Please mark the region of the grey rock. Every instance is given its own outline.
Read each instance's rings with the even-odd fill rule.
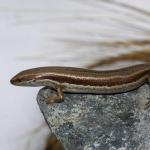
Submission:
[[[37,98],[38,103],[47,123],[52,131],[60,140],[64,146],[65,150],[150,150],[150,108],[144,111],[144,104],[148,101],[149,93],[149,85],[143,85],[143,86],[133,91],[125,93],[109,95],[101,95],[81,94],[77,94],[65,93],[65,101],[61,103],[45,104],[45,98],[50,95],[55,95],[56,92],[47,87],[44,88],[39,91]]]

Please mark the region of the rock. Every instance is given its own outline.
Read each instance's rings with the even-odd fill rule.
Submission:
[[[150,108],[144,111],[144,104],[148,101],[149,93],[149,85],[144,85],[136,90],[125,93],[109,95],[76,94],[65,93],[65,98],[64,102],[60,103],[46,104],[44,99],[49,95],[57,94],[56,92],[46,87],[40,90],[38,94],[37,99],[39,106],[44,116],[47,123],[52,131],[62,143],[64,146],[65,150],[150,150]]]

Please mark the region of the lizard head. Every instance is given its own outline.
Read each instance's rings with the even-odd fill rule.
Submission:
[[[23,71],[14,76],[10,81],[13,85],[22,86],[39,86],[37,85],[38,81],[38,77],[41,75],[40,72],[36,72],[39,70],[35,68],[36,69],[31,69]]]
[[[25,70],[19,73],[12,78],[10,82],[14,85],[21,86],[34,86],[32,87],[37,86],[52,86],[52,88],[54,83],[55,85],[55,80],[58,80],[54,78],[55,74],[56,70],[60,70],[55,68],[57,67],[38,67],[40,68],[36,68]]]

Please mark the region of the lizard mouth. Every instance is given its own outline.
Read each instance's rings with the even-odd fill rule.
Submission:
[[[15,85],[19,85],[17,84],[21,83],[22,79],[21,81],[21,78],[17,78],[16,76],[14,77],[10,80],[11,84]]]

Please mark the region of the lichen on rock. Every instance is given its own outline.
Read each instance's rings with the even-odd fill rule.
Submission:
[[[46,103],[43,97],[47,98],[46,97],[50,95],[56,94],[56,92],[46,87],[40,90],[37,99],[38,103],[47,123],[52,131],[62,143],[64,146],[65,150],[149,150],[150,144],[150,109],[144,110],[144,105],[147,101],[149,94],[149,85],[143,85],[143,86],[131,92],[109,95],[79,94],[65,93],[65,97],[64,102],[60,103],[46,104]]]

